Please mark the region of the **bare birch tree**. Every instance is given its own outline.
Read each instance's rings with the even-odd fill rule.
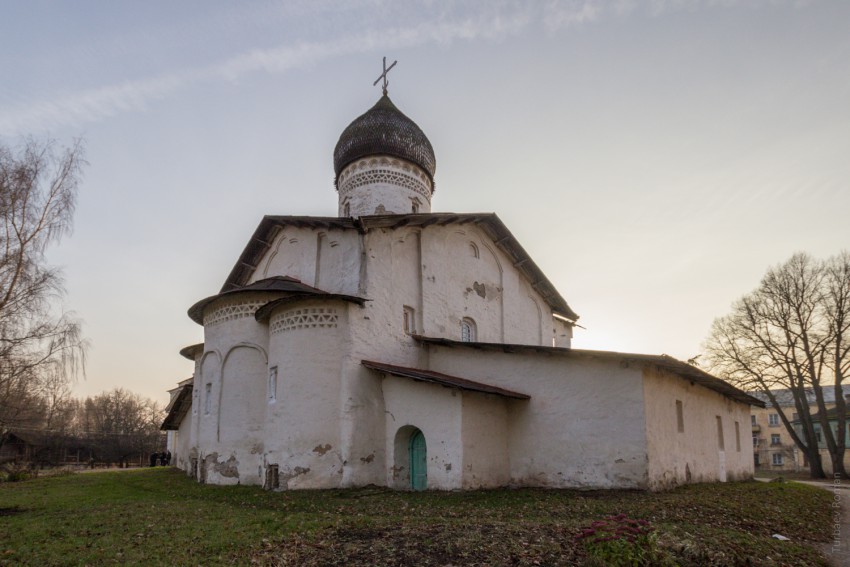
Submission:
[[[19,149],[0,146],[0,286],[0,446],[9,428],[32,420],[33,404],[44,387],[55,387],[55,380],[69,380],[83,370],[85,347],[79,323],[71,314],[61,311],[58,306],[64,291],[60,271],[47,265],[45,254],[50,245],[57,243],[71,231],[77,191],[84,163],[82,146],[79,141],[59,153],[52,142],[41,143],[28,139]]]
[[[736,302],[729,315],[715,320],[706,347],[711,369],[744,389],[762,391],[778,414],[793,441],[807,457],[812,477],[825,477],[818,447],[816,420],[822,433],[835,474],[845,477],[844,457],[846,442],[846,408],[842,381],[849,371],[850,358],[850,253],[844,252],[825,261],[818,261],[804,253],[795,254],[785,263],[768,270],[757,289]],[[792,394],[795,412],[800,420],[800,431],[793,428],[794,415],[789,416],[774,395],[774,389],[788,389]],[[824,391],[830,388],[834,391],[835,411],[829,414]],[[816,408],[814,412],[810,409],[812,397]],[[834,427],[829,424],[831,416],[835,420]]]

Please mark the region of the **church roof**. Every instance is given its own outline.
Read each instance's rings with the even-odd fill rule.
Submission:
[[[187,381],[183,381],[179,387],[179,391],[173,395],[171,400],[166,409],[166,416],[160,428],[162,430],[177,430],[184,417],[191,407],[192,401],[191,395],[193,390],[193,385]]]
[[[516,392],[474,381],[433,371],[398,366],[362,359],[361,364],[367,368],[395,376],[407,378],[419,381],[437,384],[447,387],[487,394],[492,394],[515,399],[526,400],[531,399],[529,395]]]
[[[278,293],[283,292],[305,296],[328,296],[327,292],[303,283],[299,280],[288,276],[276,276],[256,281],[250,284],[232,287],[226,290],[222,290],[219,294],[202,299],[193,305],[188,311],[189,317],[198,324],[203,325],[203,311],[210,304],[221,297],[234,294],[248,292],[269,292]]]
[[[191,345],[185,347],[179,351],[179,354],[185,358],[191,361],[195,361],[197,355],[203,353],[204,347],[204,343],[199,343]]]
[[[271,246],[274,239],[282,227],[289,226],[322,229],[355,230],[364,234],[373,229],[393,229],[411,226],[418,227],[471,224],[478,226],[511,261],[516,268],[526,279],[534,290],[541,295],[553,312],[575,322],[579,317],[570,307],[554,286],[496,214],[492,213],[424,213],[363,216],[354,218],[344,217],[282,216],[265,216],[260,223],[222,287],[221,293],[242,289],[249,280],[259,262]]]
[[[388,155],[404,159],[417,165],[427,172],[432,181],[435,173],[436,163],[434,152],[430,142],[418,125],[400,111],[387,96],[383,95],[371,109],[354,120],[341,134],[334,151],[334,169],[336,178],[347,165],[361,158],[374,155]]]
[[[683,378],[740,402],[759,407],[766,406],[763,401],[696,367],[664,354],[654,355],[578,349],[558,347],[496,343],[464,342],[441,338],[414,336],[417,340],[426,344],[513,353],[537,352],[541,353],[558,354],[570,358],[574,357],[595,358],[607,360],[616,360],[621,362],[651,365],[678,375]]]

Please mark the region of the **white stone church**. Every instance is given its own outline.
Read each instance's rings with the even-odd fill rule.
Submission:
[[[189,309],[189,316],[204,328],[204,343],[186,347],[180,353],[194,362],[194,376],[174,388],[164,424],[176,465],[203,483],[263,485],[271,489],[331,488],[376,485],[405,489],[468,489],[510,486],[662,489],[684,483],[750,478],[754,472],[750,438],[750,406],[762,403],[717,378],[671,357],[571,349],[572,330],[578,317],[497,215],[431,212],[436,164],[433,148],[421,129],[392,103],[385,93],[376,104],[342,131],[333,156],[338,202],[338,217],[267,216],[262,219],[218,294],[202,299]]]

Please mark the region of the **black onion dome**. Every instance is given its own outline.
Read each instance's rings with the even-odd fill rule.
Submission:
[[[337,177],[346,166],[355,161],[366,156],[383,154],[407,160],[419,166],[433,179],[436,167],[434,151],[428,139],[419,127],[396,107],[387,96],[383,95],[379,101],[368,111],[356,119],[342,132],[334,151],[334,170]]]

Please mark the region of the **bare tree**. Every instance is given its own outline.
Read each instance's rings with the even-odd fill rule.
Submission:
[[[60,241],[71,229],[77,191],[84,162],[82,144],[78,141],[70,148],[57,152],[52,142],[41,143],[28,139],[18,150],[0,145],[0,288],[0,447],[9,429],[33,420],[33,402],[53,380],[69,380],[84,370],[85,347],[79,323],[71,314],[59,311],[57,304],[64,290],[60,272],[46,264],[45,253],[49,246]]]
[[[850,343],[850,253],[843,252],[825,261],[818,261],[804,253],[795,254],[786,262],[769,270],[756,290],[737,301],[729,315],[715,320],[706,347],[711,369],[745,389],[762,391],[776,411],[792,439],[807,457],[812,477],[825,477],[819,451],[815,416],[830,456],[834,473],[845,478],[844,456],[846,441],[846,406],[843,391],[843,379],[848,373]],[[793,416],[788,416],[774,394],[775,389],[786,389],[791,392],[800,422],[799,432],[792,426]],[[829,413],[824,390],[833,387],[836,411]],[[810,409],[812,396],[817,410],[814,414]],[[829,423],[831,416],[836,420],[833,428]]]
[[[152,400],[119,388],[86,399],[83,406],[82,426],[90,443],[95,449],[100,459],[119,463],[126,466],[130,457],[145,456],[158,449],[162,440],[160,429],[163,417],[162,409]]]

